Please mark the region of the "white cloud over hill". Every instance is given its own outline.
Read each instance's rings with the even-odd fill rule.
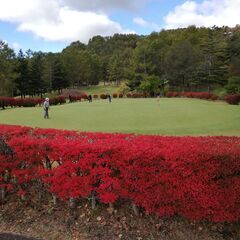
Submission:
[[[215,25],[218,26],[228,26],[232,27],[236,25],[236,24],[240,24],[240,16],[239,12],[240,8],[240,0],[205,0],[200,3],[193,1],[185,1],[182,5],[176,6],[174,10],[169,13],[165,18],[165,28],[169,29],[182,27],[186,27],[190,25],[195,25],[201,27],[201,26],[210,27]]]

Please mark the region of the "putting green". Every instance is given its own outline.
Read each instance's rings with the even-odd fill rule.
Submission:
[[[17,108],[0,110],[0,124],[9,124],[48,128],[73,129],[82,131],[101,132],[118,132],[144,134],[179,135],[233,135],[240,136],[240,106],[229,105],[223,102],[214,102],[195,99],[166,98],[162,98],[157,101],[157,99],[115,99],[110,103],[106,100],[96,100],[91,103],[83,102],[68,104],[57,106],[52,106],[49,113],[50,119],[43,119],[43,111],[41,107],[29,108]]]

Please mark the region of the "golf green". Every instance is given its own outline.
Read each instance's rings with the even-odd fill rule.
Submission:
[[[240,106],[229,105],[224,102],[219,101],[215,102],[195,99],[177,98],[162,98],[158,100],[156,99],[113,99],[112,103],[109,103],[108,100],[97,100],[90,103],[86,102],[82,102],[67,104],[56,106],[51,106],[49,113],[50,119],[43,119],[43,110],[41,107],[29,108],[9,108],[5,110],[0,110],[0,124],[5,124],[29,126],[44,128],[73,129],[82,131],[99,132],[116,132],[146,134],[175,135],[232,135],[240,136]]]

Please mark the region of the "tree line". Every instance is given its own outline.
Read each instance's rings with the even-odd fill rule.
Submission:
[[[96,36],[89,40],[88,44],[84,44],[79,41],[74,42],[58,53],[48,53],[28,51],[24,52],[20,50],[17,54],[4,42],[0,40],[0,95],[14,96],[18,95],[27,96],[41,95],[50,91],[57,91],[61,93],[62,89],[69,87],[80,87],[84,85],[96,85],[100,82],[119,84],[124,83],[129,90],[134,90],[155,95],[167,89],[179,91],[192,91],[211,90],[217,87],[226,87],[228,92],[240,92],[240,25],[233,28],[225,27],[198,28],[192,25],[187,28],[172,30],[163,30],[159,32],[154,32],[147,36],[142,36],[134,34],[116,34],[111,37]]]

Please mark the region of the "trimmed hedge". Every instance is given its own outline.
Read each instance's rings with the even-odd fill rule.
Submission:
[[[180,97],[195,98],[208,100],[212,100],[214,101],[219,99],[217,95],[207,92],[168,92],[166,95],[166,97]]]
[[[193,220],[206,219],[215,222],[231,222],[240,220],[240,137],[181,137],[139,136],[127,134],[80,133],[75,131],[67,131],[0,125],[0,137],[5,140],[7,148],[2,147],[0,151],[0,187],[2,192],[24,196],[47,191],[65,202],[74,199],[90,198],[94,195],[101,203],[115,203],[121,199],[127,199],[139,207],[144,208],[146,212],[164,216],[180,215]]]

